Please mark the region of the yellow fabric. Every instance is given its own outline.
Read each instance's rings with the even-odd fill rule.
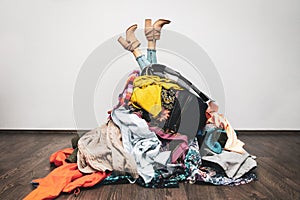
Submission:
[[[161,78],[158,76],[148,76],[144,75],[146,76],[140,76],[134,79],[133,86],[136,87],[145,87],[149,85],[153,85],[153,84],[162,86],[166,89],[174,88],[174,89],[178,90],[182,90],[182,88],[175,83],[168,79],[162,78]]]
[[[160,96],[161,91],[161,87],[157,85],[151,85],[144,88],[135,88],[131,97],[131,100],[134,106],[138,108],[142,107],[144,109],[155,117],[156,116],[160,113],[161,109],[161,94]]]
[[[166,90],[172,88],[178,90],[182,90],[182,88],[168,79],[161,78],[157,76],[140,76],[135,79],[133,83],[134,88],[133,93],[130,100],[134,106],[138,108],[142,108],[151,114],[155,117],[160,113],[162,109],[161,106],[161,90],[163,86]]]

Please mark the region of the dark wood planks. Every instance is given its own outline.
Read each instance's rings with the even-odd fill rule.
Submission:
[[[188,183],[181,183],[180,188],[168,189],[147,189],[133,184],[98,186],[81,190],[78,198],[71,194],[62,194],[56,199],[75,199],[79,200],[112,199],[178,199],[182,200],[189,199],[300,199],[300,175],[299,171],[300,161],[300,132],[282,132],[282,134],[269,132],[266,135],[264,132],[250,133],[240,131],[239,138],[246,143],[245,149],[257,156],[258,165],[257,172],[259,180],[246,185],[230,187],[231,186],[192,185]],[[71,147],[70,139],[74,136],[70,132],[44,131],[41,133],[37,131],[0,131],[0,138],[1,151],[0,164],[0,199],[10,200],[21,199],[34,189],[30,184],[31,179],[45,177],[51,170],[49,163],[49,157],[53,152],[66,147]]]

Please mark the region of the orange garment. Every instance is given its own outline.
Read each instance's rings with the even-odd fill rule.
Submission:
[[[107,177],[110,173],[101,172],[97,172],[90,174],[85,175],[79,171],[77,167],[77,163],[66,163],[65,160],[67,156],[71,154],[73,149],[67,148],[69,149],[64,149],[54,153],[50,157],[50,162],[54,163],[58,167],[52,171],[45,177],[40,179],[36,179],[31,182],[38,183],[38,187],[25,197],[24,200],[36,200],[49,199],[53,199],[58,196],[62,192],[70,192],[75,189],[79,187],[89,187],[93,186]]]
[[[61,150],[60,150],[56,152],[51,155],[49,161],[50,159],[50,163],[54,163],[55,165],[56,166],[60,166],[64,164],[66,164],[68,163],[64,160],[70,155],[71,155],[74,150],[73,148],[66,148]]]
[[[98,183],[108,176],[109,174],[104,173],[106,172],[101,172],[97,171],[99,172],[93,172],[95,173],[85,175],[73,181],[64,187],[62,191],[64,192],[68,192],[68,193],[72,191],[77,188],[82,187],[91,187]]]

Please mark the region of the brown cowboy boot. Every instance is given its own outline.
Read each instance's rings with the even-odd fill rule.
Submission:
[[[151,19],[146,19],[145,22],[145,35],[148,41],[152,41],[159,40],[160,38],[161,30],[162,28],[165,24],[169,24],[171,21],[163,19],[160,19],[156,21],[152,26],[151,21]]]
[[[119,43],[127,50],[132,52],[141,45],[140,44],[140,43],[136,38],[134,33],[137,28],[137,25],[135,24],[131,26],[126,30],[126,41],[121,35],[118,39]]]

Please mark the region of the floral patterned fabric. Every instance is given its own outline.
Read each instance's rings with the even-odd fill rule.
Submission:
[[[249,172],[240,178],[236,179],[232,178],[228,178],[223,171],[219,170],[218,168],[214,168],[206,166],[203,165],[199,151],[198,145],[196,141],[193,141],[187,153],[185,160],[187,179],[190,183],[195,183],[199,182],[210,183],[214,185],[239,185],[248,183],[257,179],[256,174],[253,172]]]
[[[120,176],[113,174],[106,178],[101,184],[115,184],[134,183],[147,188],[174,188],[179,187],[179,182],[188,182],[192,184],[198,183],[199,184],[203,183],[217,185],[230,185],[230,186],[246,184],[258,179],[255,173],[251,171],[247,173],[242,177],[237,179],[229,178],[222,171],[217,168],[206,166],[202,163],[201,157],[198,148],[198,144],[196,138],[190,145],[184,161],[183,171],[177,170],[167,178],[164,177],[166,170],[161,169],[159,170],[155,170],[155,175],[151,182],[147,183],[144,182],[143,179],[139,178],[135,180],[130,176]]]

